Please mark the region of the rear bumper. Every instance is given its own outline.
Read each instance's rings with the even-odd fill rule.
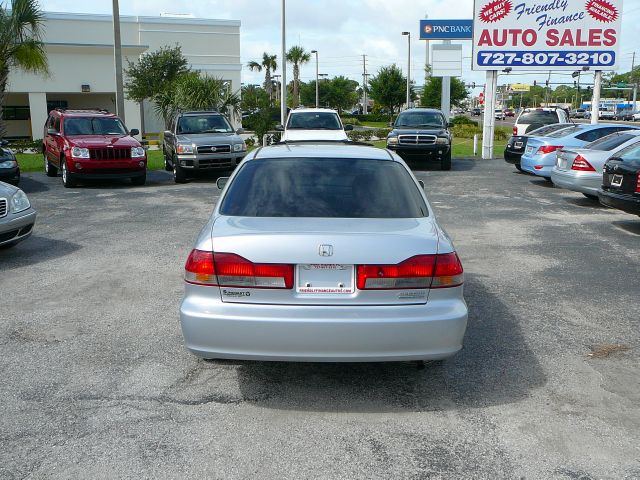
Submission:
[[[515,153],[505,149],[504,154],[504,160],[508,163],[516,165],[519,165],[521,162],[522,153]]]
[[[551,179],[555,185],[572,191],[584,193],[590,195],[597,195],[602,183],[602,174],[590,172],[565,171],[559,170],[554,167],[551,171]]]
[[[601,204],[624,211],[631,214],[640,215],[640,198],[633,195],[616,193],[604,191],[598,192],[598,197]]]
[[[335,306],[275,305],[227,303],[193,291],[185,296],[180,308],[180,320],[186,347],[196,355],[207,358],[285,361],[336,362],[432,360],[450,357],[461,349],[467,322],[467,307],[460,293],[459,298],[434,299],[423,305],[361,306]]]
[[[9,214],[9,216],[0,219],[0,245],[11,243],[23,240],[30,236],[36,219],[36,212],[31,207],[29,209],[18,214]]]
[[[548,153],[547,155],[537,155],[533,157],[529,157],[524,154],[521,158],[520,165],[523,170],[538,176],[549,178],[551,177],[551,171],[555,164],[555,155],[552,159]]]

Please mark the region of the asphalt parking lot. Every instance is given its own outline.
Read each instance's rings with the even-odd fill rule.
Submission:
[[[640,478],[640,307],[640,217],[602,208],[580,195],[555,188],[544,181],[518,173],[503,161],[454,160],[452,172],[418,171],[440,221],[453,238],[466,271],[466,294],[471,314],[463,351],[451,360],[419,370],[411,364],[287,364],[198,360],[183,349],[178,317],[184,261],[219,192],[211,178],[175,186],[167,172],[152,172],[144,188],[125,184],[93,184],[85,188],[64,189],[59,178],[48,178],[42,173],[24,174],[22,185],[39,213],[33,237],[14,248],[0,251],[0,344],[0,406],[0,478],[406,478],[556,478],[561,479]]]

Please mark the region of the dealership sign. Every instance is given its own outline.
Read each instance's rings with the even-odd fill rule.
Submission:
[[[420,40],[460,40],[464,39],[468,40],[472,38],[472,32],[473,20],[423,20],[420,20]]]
[[[596,70],[615,70],[619,64],[618,50],[621,39],[620,29],[623,0],[475,0],[473,27],[473,70],[502,70],[509,67],[514,70],[574,70],[586,67]]]

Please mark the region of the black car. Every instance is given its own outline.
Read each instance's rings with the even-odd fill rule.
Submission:
[[[471,112],[471,115],[474,116],[480,116],[483,114],[483,110],[480,108],[473,108]]]
[[[15,155],[9,148],[3,148],[9,143],[5,140],[0,140],[0,181],[6,182],[14,185],[18,185],[20,178],[20,169]]]
[[[544,136],[567,127],[573,126],[573,123],[559,123],[557,124],[551,124],[537,129],[524,135],[515,135],[510,138],[505,148],[504,155],[505,162],[512,164],[521,172],[520,161],[526,147],[528,138],[532,136]]]
[[[440,110],[424,108],[406,109],[398,115],[391,131],[387,137],[387,148],[395,152],[406,160],[427,160],[434,159],[439,161],[442,170],[451,170],[451,141],[452,137],[448,129],[449,125]]]
[[[603,170],[603,182],[602,189],[598,194],[600,203],[606,206],[619,209],[626,212],[640,216],[640,147],[633,145],[618,153],[618,156],[610,158],[605,164]]]

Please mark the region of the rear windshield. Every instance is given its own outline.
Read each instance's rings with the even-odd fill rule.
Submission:
[[[610,151],[616,148],[637,136],[626,133],[613,133],[613,134],[603,137],[591,143],[587,144],[584,148],[595,150],[606,151]]]
[[[571,127],[574,124],[561,123],[563,124],[553,124],[539,128],[530,132],[526,132],[528,136],[545,136],[557,131],[560,130]]]
[[[65,136],[84,135],[127,135],[126,129],[119,118],[101,117],[69,117],[64,119],[63,126]]]
[[[418,188],[405,168],[399,163],[382,160],[319,158],[287,158],[283,159],[260,159],[245,163],[235,177],[221,203],[220,214],[232,216],[268,217],[378,218],[416,218],[428,216],[428,210]]]
[[[517,123],[526,124],[544,124],[557,123],[559,119],[557,113],[554,111],[533,111],[523,113],[519,118]]]
[[[574,125],[574,126],[563,129],[561,129],[546,135],[548,137],[554,138],[558,138],[570,135],[575,133],[583,129],[584,128],[580,125]]]
[[[178,120],[177,129],[177,134],[188,134],[211,133],[230,133],[234,130],[232,128],[224,117],[220,115],[184,115]]]
[[[330,112],[302,112],[298,113],[291,113],[288,120],[287,129],[323,130],[341,130],[342,128],[340,121],[337,114]]]

